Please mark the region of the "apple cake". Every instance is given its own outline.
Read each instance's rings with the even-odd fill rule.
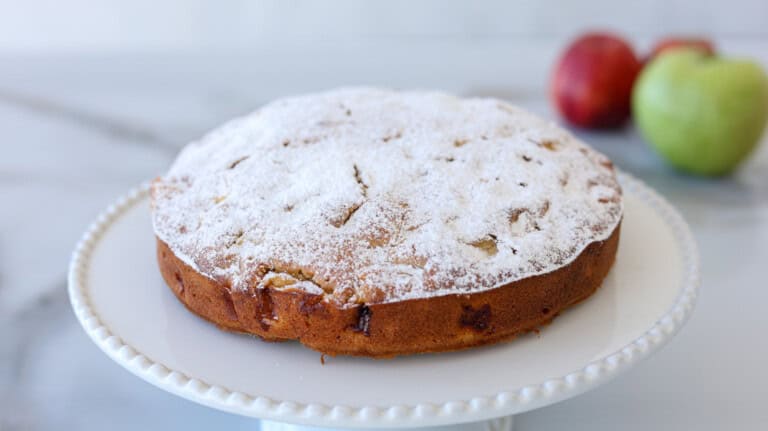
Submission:
[[[277,100],[244,117],[233,120],[184,148],[167,173],[152,183],[152,216],[160,271],[169,288],[190,311],[227,330],[254,334],[266,340],[296,340],[322,353],[380,357],[462,349],[511,339],[548,323],[565,308],[586,298],[598,288],[614,262],[622,217],[622,193],[611,161],[562,129],[504,101],[488,98],[460,98],[436,92],[403,92],[366,88],[350,88]]]

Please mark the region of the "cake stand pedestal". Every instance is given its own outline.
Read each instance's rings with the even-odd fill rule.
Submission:
[[[514,416],[511,415],[479,422],[464,423],[431,427],[421,427],[417,429],[420,431],[512,431],[514,428]],[[317,427],[262,420],[261,423],[260,431],[328,431],[330,428],[322,427]],[[403,429],[401,428],[389,428],[387,429],[380,429],[381,431]]]
[[[342,357],[328,358],[321,364],[320,355],[295,343],[265,343],[248,336],[223,332],[188,312],[163,283],[156,264],[146,185],[138,188],[107,209],[88,230],[74,252],[69,271],[69,292],[73,308],[86,333],[109,357],[139,377],[171,393],[214,408],[263,420],[262,429],[269,431],[308,431],[320,428],[389,428],[430,427],[434,430],[511,430],[513,415],[570,398],[598,386],[635,365],[669,341],[685,322],[693,309],[699,282],[698,259],[695,244],[683,219],[661,197],[637,180],[621,173],[620,180],[625,192],[625,214],[616,263],[596,295],[563,313],[537,335],[529,334],[509,343],[452,353],[420,355],[384,360]]]

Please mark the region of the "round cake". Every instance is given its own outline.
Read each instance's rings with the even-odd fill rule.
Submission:
[[[464,99],[436,92],[401,92],[364,88],[352,88],[277,100],[244,117],[231,121],[183,149],[167,174],[152,182],[152,214],[160,271],[176,297],[193,312],[225,329],[253,334],[267,340],[296,340],[323,353],[387,357],[404,354],[455,350],[507,340],[546,324],[565,308],[586,298],[598,288],[614,262],[622,216],[622,193],[611,161],[555,125],[497,99]]]

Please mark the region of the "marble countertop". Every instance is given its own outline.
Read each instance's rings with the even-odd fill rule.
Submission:
[[[465,95],[496,95],[547,116],[554,116],[546,100],[545,74],[556,50],[552,46],[515,48],[530,60],[524,64],[503,55],[509,47],[499,40],[445,42],[426,39],[416,43],[378,42],[376,57],[359,55],[372,47],[353,43],[341,48],[319,42],[310,49],[300,46],[278,49],[263,45],[248,53],[146,53],[0,57],[0,127],[4,132],[0,162],[0,371],[0,430],[97,429],[158,429],[165,427],[197,429],[258,429],[258,423],[184,401],[140,381],[105,357],[81,330],[70,309],[65,291],[68,256],[83,230],[99,211],[129,188],[164,171],[182,145],[230,117],[244,113],[277,96],[350,84],[440,88]],[[767,142],[741,170],[731,177],[713,180],[678,175],[663,165],[630,126],[619,133],[577,133],[613,159],[619,167],[643,179],[672,202],[689,222],[701,249],[704,281],[698,307],[688,325],[671,344],[627,374],[582,396],[520,416],[519,430],[596,429],[755,429],[768,427],[768,347],[764,333],[768,328],[766,274],[768,255],[768,147]],[[726,41],[720,45],[736,47],[768,64],[768,41]]]

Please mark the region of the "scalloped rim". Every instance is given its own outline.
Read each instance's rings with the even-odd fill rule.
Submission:
[[[694,307],[700,282],[699,259],[696,244],[686,222],[666,200],[639,180],[626,173],[618,172],[623,189],[633,193],[657,212],[672,229],[682,257],[683,273],[680,292],[669,310],[641,336],[617,351],[565,375],[539,383],[491,395],[440,403],[382,406],[350,406],[315,403],[309,404],[234,391],[194,378],[155,362],[124,341],[102,322],[89,300],[86,278],[93,250],[109,227],[131,207],[148,196],[148,182],[135,188],[108,208],[92,223],[75,248],[70,263],[68,279],[68,288],[71,304],[78,319],[89,337],[110,357],[134,374],[162,389],[198,403],[229,412],[270,420],[317,426],[354,427],[372,428],[432,426],[477,421],[523,412],[554,403],[575,396],[609,380],[657,350],[672,338],[686,322]]]

